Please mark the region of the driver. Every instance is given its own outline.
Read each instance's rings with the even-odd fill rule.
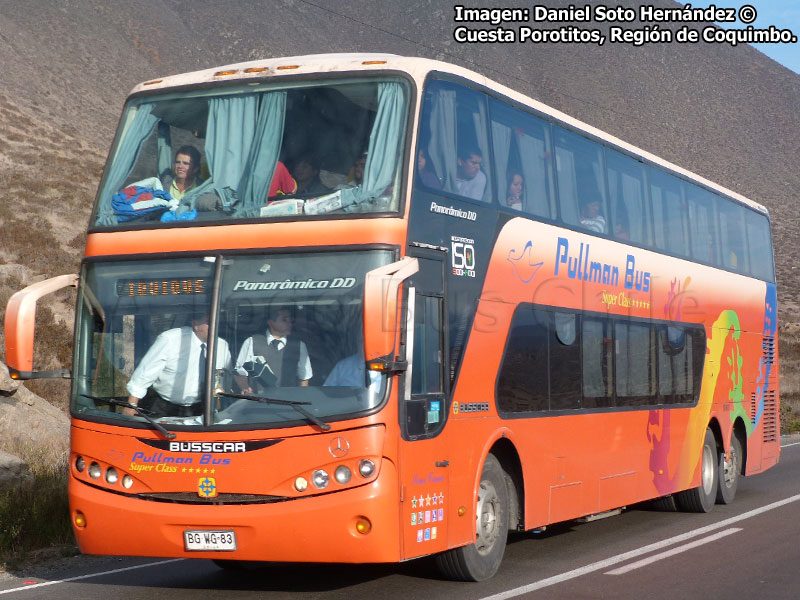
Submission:
[[[126,387],[129,394],[128,402],[135,406],[140,404],[157,416],[194,416],[202,414],[202,399],[207,351],[209,317],[207,312],[193,314],[190,326],[175,328],[162,332],[148,350],[134,371]],[[216,369],[230,368],[231,356],[226,340],[218,338],[216,352]],[[125,407],[122,413],[133,417],[137,412]]]

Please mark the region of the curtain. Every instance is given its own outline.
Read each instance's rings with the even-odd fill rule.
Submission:
[[[231,199],[224,189],[237,190],[241,175],[242,167],[252,145],[254,126],[257,116],[258,96],[254,94],[249,95],[230,97],[214,97],[209,99],[209,111],[206,130],[205,155],[211,177],[198,187],[185,195],[182,201],[184,205],[194,206],[194,200],[202,194],[216,193],[226,206]]]
[[[545,155],[546,151],[544,140],[520,132],[517,138],[520,150],[523,174],[525,182],[524,190],[528,192],[524,197],[524,209],[528,212],[548,218],[552,216],[550,209],[547,176],[545,166]]]
[[[497,196],[501,204],[504,205],[508,196],[508,181],[509,177],[508,168],[508,159],[510,154],[511,138],[511,128],[495,121],[492,121],[492,135],[494,147],[494,157],[496,164],[496,171],[498,175],[497,190]]]
[[[431,115],[431,138],[429,146],[429,155],[437,174],[443,179],[443,191],[456,192],[456,168],[457,162],[455,141],[456,137],[456,93],[452,90],[438,90]]]
[[[136,163],[143,143],[151,133],[158,120],[152,113],[155,105],[151,103],[144,103],[130,109],[128,116],[128,121],[124,127],[120,140],[110,164],[109,171],[100,198],[96,223],[97,226],[110,225],[117,225],[118,221],[111,206],[112,195],[120,190]]]
[[[488,121],[487,114],[486,102],[482,100],[478,104],[478,112],[473,114],[473,122],[478,143],[480,149],[483,157],[482,170],[486,176],[487,180],[487,184],[484,188],[484,192],[481,200],[488,201],[491,199],[491,188],[492,184],[491,177],[492,172],[489,166],[489,157],[491,157],[487,132],[487,125]],[[505,195],[501,198],[505,200]]]
[[[286,104],[286,91],[263,93],[254,132],[254,137],[247,160],[239,163],[246,165],[238,183],[241,199],[236,216],[259,216],[260,210],[266,203],[272,178],[278,161],[284,130]]]
[[[157,131],[157,166],[158,178],[161,179],[171,173],[172,165],[172,160],[171,137],[170,126],[166,123],[159,121]]]
[[[393,183],[397,168],[399,157],[398,150],[404,130],[405,106],[403,89],[399,83],[386,82],[378,84],[378,108],[370,136],[362,186],[342,190],[342,206],[348,211],[358,211],[364,209],[358,205],[372,200],[381,194]]]

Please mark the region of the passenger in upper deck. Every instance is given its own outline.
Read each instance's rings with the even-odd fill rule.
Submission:
[[[268,195],[271,198],[277,195],[287,195],[296,193],[298,189],[298,183],[291,175],[282,161],[278,160],[272,178]]]
[[[509,172],[506,205],[510,208],[517,210],[523,210],[523,205],[522,196],[524,188],[524,179],[522,175],[519,171],[513,170]]]
[[[417,176],[420,183],[427,187],[434,189],[440,189],[442,186],[441,182],[436,174],[432,169],[428,168],[428,156],[426,150],[421,146],[418,153]]]
[[[367,159],[367,152],[364,152],[358,156],[354,162],[347,179],[346,183],[338,185],[336,189],[348,189],[361,186],[363,183],[364,176]]]
[[[161,179],[164,190],[168,191],[171,197],[176,200],[181,200],[186,193],[196,188],[204,182],[198,177],[201,167],[201,154],[195,147],[188,145],[183,145],[176,151],[172,171],[165,175]]]
[[[461,195],[470,198],[478,200],[482,200],[487,181],[486,176],[481,169],[483,159],[482,154],[479,148],[477,146],[459,149],[457,163],[458,168],[456,178],[456,192]]]
[[[580,225],[587,229],[599,233],[606,233],[606,221],[602,214],[600,214],[600,201],[591,199],[585,202],[581,210]]]
[[[312,195],[323,195],[329,193],[331,190],[323,184],[319,177],[319,164],[315,156],[307,155],[299,158],[295,162],[291,172],[297,182],[297,193]]]

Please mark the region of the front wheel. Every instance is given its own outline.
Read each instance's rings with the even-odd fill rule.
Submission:
[[[467,546],[456,548],[439,554],[436,558],[437,565],[444,576],[450,579],[464,581],[480,581],[492,577],[499,568],[504,552],[507,540],[509,517],[509,504],[504,471],[494,455],[489,454],[484,465],[479,486],[476,509],[476,539],[474,543]]]
[[[727,456],[724,452],[719,452],[719,459],[718,470],[719,480],[716,501],[717,504],[728,504],[732,503],[735,497],[741,472],[742,460],[743,455],[741,442],[734,432],[731,439],[730,450]]]
[[[677,493],[674,497],[679,508],[683,511],[705,513],[709,512],[715,504],[719,482],[718,465],[718,455],[715,436],[711,430],[707,429],[705,436],[701,457],[701,483],[698,487]]]

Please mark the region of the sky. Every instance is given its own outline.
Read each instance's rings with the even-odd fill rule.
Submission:
[[[718,0],[714,3],[719,7],[740,9],[741,6],[749,5],[756,9],[757,17],[751,25],[757,29],[767,29],[771,24],[779,29],[790,29],[796,37],[800,38],[800,0],[738,0],[732,1]],[[774,44],[751,44],[758,50],[796,73],[800,74],[800,42],[786,44],[782,43]],[[740,21],[734,23],[717,23],[723,27],[729,29],[734,28],[739,29],[747,26]],[[711,2],[692,2],[692,7],[699,8],[708,6]]]

